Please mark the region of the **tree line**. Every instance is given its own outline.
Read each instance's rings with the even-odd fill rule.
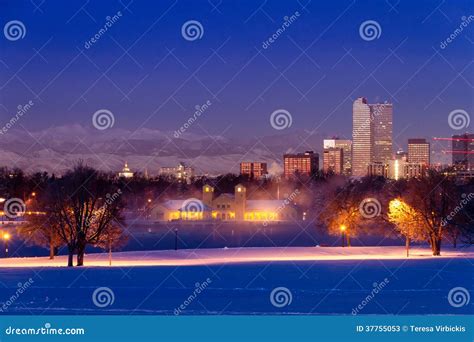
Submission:
[[[460,183],[448,173],[442,173],[431,170],[423,177],[395,181],[379,177],[369,177],[354,179],[343,176],[319,173],[311,178],[298,177],[288,180],[275,177],[260,180],[229,174],[216,177],[195,179],[191,184],[180,183],[169,177],[146,178],[138,176],[130,179],[118,178],[113,174],[96,170],[80,162],[60,177],[43,173],[26,175],[19,169],[0,168],[0,196],[7,198],[18,197],[26,200],[28,210],[39,211],[39,215],[28,215],[26,224],[20,226],[18,232],[27,243],[43,246],[49,249],[52,259],[61,247],[68,251],[68,266],[73,266],[76,255],[76,266],[84,266],[84,257],[87,246],[99,247],[110,252],[126,243],[124,215],[128,213],[144,217],[154,204],[169,198],[199,197],[203,184],[212,184],[216,189],[216,193],[232,192],[237,183],[246,186],[248,196],[255,199],[284,198],[298,188],[298,195],[292,201],[306,216],[306,224],[321,226],[330,234],[339,237],[343,233],[349,247],[352,240],[364,234],[380,236],[398,234],[406,239],[407,252],[411,242],[426,242],[431,246],[433,255],[440,255],[443,241],[448,241],[455,246],[458,242],[472,244],[474,233],[474,182]]]

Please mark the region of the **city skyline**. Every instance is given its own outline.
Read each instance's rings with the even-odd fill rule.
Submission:
[[[336,135],[342,138],[350,138],[351,127],[349,121],[352,102],[357,96],[368,96],[372,102],[392,101],[397,109],[397,118],[394,122],[394,141],[398,143],[419,135],[417,129],[423,125],[425,137],[450,136],[455,133],[447,124],[448,114],[457,107],[472,113],[469,80],[472,75],[469,58],[463,52],[472,37],[468,31],[443,49],[440,45],[459,24],[469,5],[468,0],[439,12],[430,4],[414,4],[405,0],[392,7],[385,2],[382,7],[346,1],[324,6],[325,11],[320,11],[321,4],[311,2],[303,6],[297,2],[274,5],[238,7],[224,3],[215,8],[189,4],[186,11],[181,3],[166,1],[159,4],[123,6],[119,1],[114,5],[96,4],[93,11],[77,1],[77,7],[45,4],[38,11],[28,2],[8,3],[4,12],[6,17],[23,8],[21,19],[26,28],[26,37],[15,42],[2,40],[1,116],[6,122],[18,106],[31,100],[36,104],[18,129],[34,132],[53,127],[77,124],[91,128],[91,117],[97,110],[105,108],[115,114],[114,128],[129,130],[130,139],[141,128],[157,129],[163,132],[177,132],[195,111],[195,107],[212,103],[187,132],[200,135],[224,135],[228,138],[278,135],[269,122],[271,113],[281,108],[292,114],[292,125],[287,130],[307,130],[305,141],[311,133],[322,139]],[[204,32],[200,40],[188,41],[181,36],[182,24],[191,19],[200,20]],[[381,27],[380,37],[372,41],[361,39],[358,26],[368,19],[377,19]],[[292,16],[296,12],[300,13],[284,33],[271,45],[262,44],[285,22],[284,17]],[[89,41],[107,21],[105,17],[120,12],[112,27],[93,44]],[[179,12],[176,16],[161,21],[159,15]],[[231,25],[224,25],[223,18],[232,11]],[[431,68],[437,68],[438,78],[432,79]],[[78,28],[62,33],[58,28]],[[233,54],[234,49],[240,51],[240,58]],[[408,29],[416,19],[416,27]],[[51,18],[46,25],[42,18]]]

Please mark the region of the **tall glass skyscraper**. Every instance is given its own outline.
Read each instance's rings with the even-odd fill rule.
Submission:
[[[353,104],[353,132],[352,155],[352,175],[360,177],[367,175],[368,167],[371,163],[379,163],[383,165],[388,164],[392,157],[392,140],[393,130],[392,128],[393,104],[387,103],[368,104],[367,99],[362,97],[355,100]]]
[[[372,162],[379,163],[388,164],[391,159],[392,161],[392,142],[393,130],[392,128],[393,104],[385,102],[385,103],[370,104],[371,110],[372,111],[374,143],[373,150],[373,158]]]
[[[352,162],[352,175],[359,177],[366,176],[369,164],[372,162],[374,137],[373,136],[373,122],[371,116],[371,108],[368,103],[366,98],[356,98],[353,104],[353,117]]]

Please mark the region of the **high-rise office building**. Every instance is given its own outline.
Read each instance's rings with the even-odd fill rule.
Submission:
[[[345,175],[351,175],[352,161],[352,140],[334,138],[332,139],[324,139],[323,144],[324,149],[338,148],[342,149],[343,164],[342,168]]]
[[[474,134],[464,133],[466,134],[454,135],[452,137],[452,162],[455,169],[461,171],[470,171],[474,170]]]
[[[393,131],[392,126],[393,108],[393,104],[387,103],[368,104],[367,99],[362,97],[355,100],[353,104],[353,131],[352,154],[352,175],[360,177],[367,175],[369,165],[373,163],[387,165],[392,158],[392,137]]]
[[[430,164],[430,143],[425,140],[427,139],[408,139],[408,163],[418,163],[422,164],[428,168]]]
[[[353,104],[353,132],[352,155],[352,175],[359,177],[367,175],[368,167],[372,161],[373,149],[373,129],[372,127],[373,123],[371,117],[371,108],[368,103],[366,98],[357,98]]]
[[[370,104],[371,111],[371,115],[373,122],[372,128],[373,128],[374,143],[373,150],[373,158],[372,162],[387,164],[392,158],[392,140],[393,130],[392,128],[393,104],[385,102],[385,103]]]
[[[289,154],[284,154],[284,174],[285,178],[290,178],[296,175],[311,176],[318,171],[319,167],[319,155],[311,151],[306,151],[305,153]]]
[[[327,173],[331,172],[335,174],[343,174],[343,157],[344,151],[340,148],[325,148],[323,155],[323,172]]]
[[[267,163],[261,162],[241,162],[240,165],[240,174],[243,175],[253,178],[259,179],[267,175]]]

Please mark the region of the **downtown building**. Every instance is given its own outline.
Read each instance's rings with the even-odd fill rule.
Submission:
[[[291,154],[286,154],[283,156],[284,160],[284,177],[288,179],[296,176],[303,176],[310,177],[314,175],[319,169],[319,154],[312,151],[307,151],[303,153]]]
[[[267,163],[261,162],[241,162],[240,165],[240,175],[246,176],[252,179],[259,179],[263,178],[268,174],[267,167]]]
[[[430,165],[430,143],[425,140],[427,139],[408,139],[408,163],[419,163],[424,165],[428,168]]]
[[[366,98],[359,97],[353,102],[353,125],[352,158],[352,176],[361,177],[368,175],[383,174],[387,172],[385,170],[392,158],[392,146],[393,124],[392,120],[393,114],[393,105],[387,102],[374,104],[369,104]]]
[[[344,151],[340,148],[325,148],[323,152],[323,171],[326,173],[343,174],[343,157]]]
[[[348,176],[352,175],[351,174],[352,160],[352,140],[334,138],[332,139],[324,139],[323,144],[324,151],[328,150],[335,149],[341,150],[342,158],[342,163],[340,172],[332,171],[338,174],[344,174]],[[325,153],[323,156],[323,171],[327,172],[324,168],[324,158],[326,155]],[[327,157],[333,158],[331,152]],[[332,164],[335,162],[333,161],[327,163]]]
[[[456,171],[474,171],[474,134],[464,133],[466,134],[454,135],[452,137],[452,165]]]
[[[179,181],[179,182],[184,183],[190,184],[192,180],[195,175],[194,170],[195,169],[191,167],[186,165],[182,162],[180,162],[177,166],[171,167],[161,167],[159,172],[160,176],[165,176],[172,177]]]

